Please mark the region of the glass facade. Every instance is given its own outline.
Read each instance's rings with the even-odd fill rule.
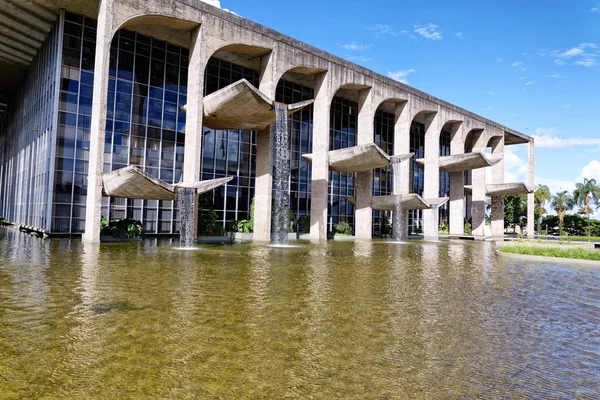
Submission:
[[[394,155],[394,132],[395,118],[394,114],[378,110],[375,115],[374,124],[374,143],[380,147],[387,155]],[[393,195],[393,174],[391,166],[386,168],[380,168],[373,171],[373,188],[372,195],[375,196]],[[378,236],[389,233],[390,220],[391,212],[373,210],[373,235]]]
[[[451,132],[444,130],[443,129],[440,135],[439,145],[440,157],[447,156],[451,155]],[[440,172],[439,185],[439,197],[450,197],[450,172]],[[444,222],[447,226],[449,223],[449,203],[445,203],[439,210],[439,216],[440,222]]]
[[[55,142],[57,116],[56,112],[58,81],[58,62],[60,55],[60,24],[57,24],[49,34],[30,67],[19,89],[4,110],[0,138],[0,215],[9,221],[31,226],[45,230],[50,230],[49,206],[51,202],[53,161],[51,144]]]
[[[249,210],[254,193],[255,184],[256,146],[257,133],[253,131],[229,130],[216,130],[204,128],[202,143],[202,180],[214,179],[229,176],[234,176],[233,180],[227,184],[203,195],[200,203],[203,213],[213,208],[217,214],[217,222],[225,228],[232,222],[250,218]],[[257,88],[259,83],[259,72],[227,61],[215,58],[211,58],[208,63],[205,74],[205,94],[210,94],[239,80],[244,78]]]
[[[330,120],[330,150],[336,150],[355,146],[357,142],[357,133],[358,103],[353,101],[338,97],[334,97],[331,107]],[[336,172],[331,170],[329,178],[329,213],[328,229],[333,231],[333,225],[339,222],[348,222],[354,231],[355,218],[354,213],[354,206],[346,200],[346,196],[355,196],[354,173]]]
[[[410,192],[418,194],[422,196],[424,187],[424,170],[417,164],[415,160],[424,157],[425,139],[425,125],[417,121],[413,121],[410,130],[410,152],[415,154],[410,165],[410,178],[411,176]],[[422,228],[422,212],[419,210],[412,210],[408,212],[409,220],[409,227],[414,231]]]

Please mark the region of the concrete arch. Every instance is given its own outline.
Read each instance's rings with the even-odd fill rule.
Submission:
[[[464,143],[465,149],[464,147],[465,154],[473,151],[476,149],[480,149],[484,148],[487,143],[485,139],[485,130],[480,128],[469,129],[465,134]]]

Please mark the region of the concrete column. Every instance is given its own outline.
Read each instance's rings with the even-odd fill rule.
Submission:
[[[532,193],[527,195],[527,235],[529,239],[535,239],[535,234],[534,229],[535,223],[534,219],[535,201],[534,193]],[[534,165],[534,142],[533,138],[529,141],[528,154],[528,185],[532,186],[535,184]]]
[[[395,116],[396,122],[394,130],[394,155],[410,154],[410,128],[413,117],[407,102],[395,104]],[[394,180],[393,194],[406,194],[410,193],[410,164],[414,161],[410,159],[400,163],[400,172],[401,176],[399,180]],[[408,239],[408,211],[403,211],[398,215],[393,215],[393,226],[399,226],[395,221],[398,218],[403,219],[402,227],[401,239]]]
[[[356,197],[355,218],[355,235],[357,238],[372,239],[372,211],[371,204],[373,171],[361,172],[356,174],[355,193]],[[357,144],[360,145],[374,142],[374,109],[372,91],[371,89],[360,90],[359,101],[358,127]]]
[[[313,156],[312,169],[311,202],[311,224],[310,233],[311,239],[320,240],[327,240],[328,194],[329,167],[328,160],[329,144],[331,84],[328,73],[320,73],[315,78],[315,99],[313,111],[313,139],[312,152]]]
[[[504,241],[504,197],[493,196],[492,198],[491,217],[491,224],[492,238],[497,241]],[[501,158],[500,162],[492,167],[492,184],[500,184],[504,183],[504,137],[498,139],[498,141],[494,142],[492,149],[492,157],[497,158]]]
[[[91,124],[88,176],[86,207],[86,218],[85,231],[83,235],[83,241],[97,244],[100,240],[100,226],[103,182],[102,177],[103,169],[107,101],[110,53],[110,46],[113,36],[113,2],[109,0],[101,0],[99,6],[95,58],[93,102]]]
[[[204,67],[206,58],[205,35],[205,24],[191,32],[190,53],[188,80],[188,92],[186,110],[186,129],[184,149],[183,182],[192,182],[200,180],[202,150],[201,150],[203,131],[203,105],[204,83]],[[197,238],[198,224],[198,206],[193,207],[192,221],[187,221],[190,230],[194,240]],[[182,220],[181,228],[183,229],[184,224]]]
[[[273,168],[273,138],[272,125],[269,128],[257,133],[256,175],[255,186],[255,200],[253,240],[262,241],[267,241],[271,239],[272,202]],[[276,56],[277,51],[276,49],[261,58],[261,65],[262,63],[259,89],[264,93],[271,98],[275,98],[275,94],[277,82],[275,82],[276,62]]]
[[[473,236],[474,236],[478,239],[485,239],[485,217],[486,195],[486,177],[485,168],[472,170],[472,194],[471,205],[472,227]],[[484,133],[482,132],[474,134],[479,136],[475,138],[474,142],[473,151],[485,151],[486,146]]]
[[[436,113],[427,115],[426,120],[425,145],[425,152],[424,156],[425,160],[424,171],[424,187],[423,198],[428,199],[439,198],[439,138],[443,125],[440,113]],[[439,236],[439,211],[436,207],[429,210],[423,210],[424,239],[428,240],[437,240]]]
[[[464,210],[465,206],[464,197],[464,172],[452,172],[450,175],[450,190],[449,213],[449,231],[451,235],[464,235]],[[451,154],[454,155],[464,154],[464,129],[462,123],[455,123],[452,128]]]

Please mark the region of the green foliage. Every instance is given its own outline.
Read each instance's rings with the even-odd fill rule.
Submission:
[[[207,212],[200,212],[198,216],[198,231],[199,235],[204,236],[225,236],[225,231],[222,225],[217,223],[218,214],[215,210],[211,210]]]
[[[528,255],[563,258],[579,259],[600,261],[600,252],[596,250],[585,249],[577,247],[573,248],[565,247],[560,248],[554,247],[523,245],[516,246],[504,246],[498,249],[499,251],[507,253]]]
[[[505,229],[512,228],[515,233],[517,225],[521,230],[526,223],[527,209],[527,197],[524,195],[514,195],[510,196],[506,196],[504,204],[504,217]]]
[[[254,225],[254,221],[255,203],[255,197],[253,197],[251,201],[250,210],[250,222],[252,223],[252,227]]]
[[[446,223],[442,221],[439,225],[439,233],[446,234],[450,233],[449,232],[449,227]]]
[[[298,220],[298,225],[301,233],[306,233],[310,232],[310,216],[308,215],[302,215]]]
[[[385,213],[381,215],[380,222],[380,233],[383,235],[390,235],[392,232],[392,227],[390,223],[390,219],[389,214]]]
[[[600,204],[600,188],[597,184],[595,179],[584,179],[584,183],[577,183],[576,188],[573,194],[573,198],[574,202],[578,204],[581,208],[583,214],[587,216],[588,222],[588,236],[591,236],[590,209],[592,202],[595,202],[597,208]]]
[[[0,226],[6,225],[7,223],[8,222],[4,219],[6,218],[0,217]]]
[[[352,234],[352,227],[346,222],[342,221],[335,224],[334,225],[334,231],[336,235],[345,236],[351,236]]]
[[[562,191],[553,196],[551,200],[551,204],[553,208],[557,213],[557,215],[559,222],[559,230],[562,235],[562,230],[566,213],[569,210],[575,205],[574,199],[568,191]]]
[[[562,229],[561,228],[561,222],[558,216],[550,215],[543,218],[541,223],[543,227],[547,228],[549,235],[561,236],[561,232],[571,237],[575,236],[582,237],[588,237],[588,221],[583,217],[579,215],[574,215],[568,214],[563,216]],[[589,230],[592,236],[600,236],[600,221],[596,220],[589,220]]]
[[[468,220],[464,225],[464,234],[467,235],[472,235],[472,226],[470,222]]]
[[[243,220],[239,221],[234,221],[232,225],[232,230],[235,232],[243,233],[245,234],[249,234],[253,232],[253,225],[252,221],[246,220]]]
[[[101,235],[108,236],[123,238],[136,238],[141,237],[143,233],[143,229],[142,224],[139,220],[129,219],[121,219],[111,220],[110,222],[105,219],[101,219]]]
[[[289,212],[289,228],[288,232],[290,233],[294,233],[297,220],[295,213],[290,209]]]

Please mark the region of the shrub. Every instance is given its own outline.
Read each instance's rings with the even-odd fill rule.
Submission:
[[[253,232],[253,222],[248,220],[240,220],[242,221],[238,221],[234,222],[235,226],[232,228],[234,228],[236,232],[248,234]]]
[[[444,234],[448,234],[449,233],[449,229],[448,225],[444,222],[440,222],[439,227],[439,232]]]
[[[464,227],[464,234],[467,235],[471,235],[472,233],[472,226],[470,222],[465,222]]]
[[[295,228],[296,222],[297,221],[295,213],[290,209],[289,212],[289,228],[288,232],[290,233],[294,233],[295,232]]]
[[[336,235],[347,236],[351,236],[352,234],[352,227],[346,222],[341,221],[335,224],[334,225],[334,230]]]
[[[298,220],[298,225],[301,232],[306,233],[310,232],[310,216],[308,215],[302,215]]]
[[[115,237],[124,238],[136,238],[141,237],[143,233],[143,229],[142,224],[140,221],[132,219],[120,219],[108,221],[105,219],[101,219],[101,235],[111,236]]]
[[[2,217],[0,217],[0,226],[6,225],[7,223],[7,221]]]

